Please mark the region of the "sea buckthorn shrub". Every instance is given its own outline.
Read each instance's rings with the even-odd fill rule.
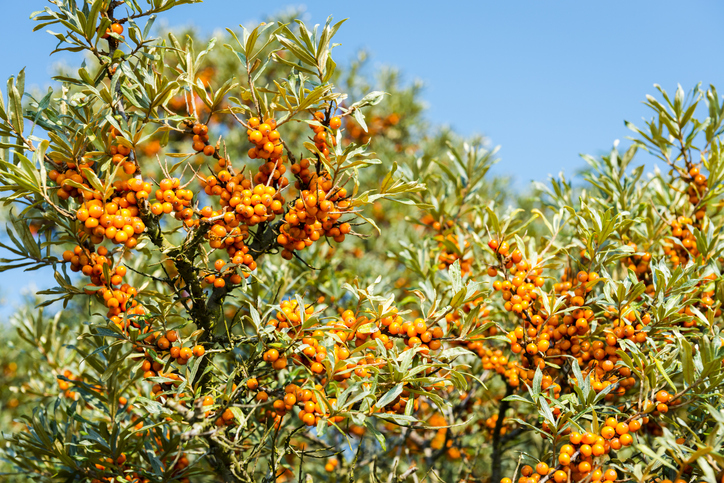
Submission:
[[[3,461],[4,477],[19,481],[155,482],[258,481],[479,481],[534,483],[554,481],[720,482],[722,477],[722,361],[720,267],[722,106],[715,88],[646,99],[657,117],[638,130],[631,149],[585,160],[591,166],[575,184],[562,178],[534,186],[532,194],[511,196],[505,180],[489,174],[497,155],[481,138],[463,142],[454,133],[428,125],[420,116],[419,85],[402,86],[393,70],[371,80],[360,74],[365,55],[338,69],[332,57],[333,37],[342,22],[309,28],[289,13],[252,28],[229,30],[217,40],[171,32],[152,38],[151,17],[190,0],[164,0],[143,9],[135,2],[61,0],[34,16],[41,26],[64,30],[59,48],[86,52],[85,65],[56,79],[64,86],[39,100],[24,94],[24,73],[11,80],[0,110],[1,178],[13,259],[2,260],[2,269],[45,269],[54,272],[57,287],[42,291],[13,317],[18,329],[1,360],[3,417]],[[668,168],[646,176],[633,159],[644,148]]]
[[[474,195],[488,164],[487,153],[472,147],[449,153],[458,165],[442,169],[448,184],[433,182],[439,174],[419,172],[429,188],[417,196],[427,207],[418,222],[427,237],[421,252],[419,243],[406,243],[396,257],[419,281],[419,297],[432,313],[446,306],[444,337],[469,349],[470,374],[478,376],[453,404],[447,424],[448,459],[461,460],[460,470],[446,473],[454,481],[490,481],[506,483],[630,481],[643,482],[717,482],[724,478],[724,461],[716,450],[722,446],[722,400],[718,394],[724,382],[721,295],[722,242],[721,238],[724,161],[721,156],[722,104],[716,89],[697,87],[686,96],[680,86],[673,97],[659,87],[660,99],[649,95],[645,103],[656,113],[643,129],[628,125],[636,133],[631,147],[621,154],[616,147],[601,159],[583,156],[589,167],[576,185],[562,177],[534,185],[537,204],[522,198],[518,206],[507,208]],[[648,151],[667,167],[644,176],[645,166],[633,164],[637,151]],[[465,282],[482,284],[483,294],[467,303],[455,295]],[[454,295],[440,296],[451,283]]]

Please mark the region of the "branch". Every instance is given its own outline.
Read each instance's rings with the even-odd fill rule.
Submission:
[[[492,465],[491,481],[496,482],[501,480],[501,464],[502,448],[503,442],[501,438],[501,432],[505,415],[510,406],[510,402],[504,399],[513,393],[513,387],[506,383],[506,392],[498,411],[498,418],[492,436],[493,440]]]

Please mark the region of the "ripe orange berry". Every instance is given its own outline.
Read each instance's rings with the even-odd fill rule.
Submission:
[[[308,426],[313,426],[315,423],[316,419],[314,414],[312,413],[307,412],[303,417],[303,422]]]
[[[205,348],[201,345],[195,345],[193,349],[193,355],[197,357],[200,357],[204,355],[205,353]]]
[[[633,440],[632,436],[628,433],[621,435],[619,439],[622,445],[624,446],[628,446],[632,444]]]
[[[584,444],[592,445],[592,444],[596,443],[597,439],[596,435],[590,432],[587,432],[583,434],[582,440]]]
[[[549,467],[546,463],[542,462],[539,462],[536,466],[536,471],[539,475],[544,476],[548,474],[549,472]]]
[[[157,203],[152,204],[150,208],[152,213],[153,214],[157,216],[163,213],[164,212],[162,204],[157,202]]]
[[[571,456],[575,453],[575,449],[572,445],[568,444],[564,444],[561,448],[560,452],[563,453],[567,454]]]
[[[336,116],[330,120],[329,127],[334,130],[336,130],[340,128],[342,123],[340,117]]]
[[[254,143],[257,144],[261,142],[263,138],[263,134],[259,131],[258,130],[254,130],[249,136],[249,140]]]

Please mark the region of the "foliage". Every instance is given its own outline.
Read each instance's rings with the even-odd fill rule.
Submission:
[[[292,15],[224,34],[220,41],[170,32],[153,37],[153,16],[190,0],[154,0],[144,9],[135,1],[56,2],[34,15],[39,27],[59,28],[57,49],[84,53],[89,57],[77,71],[56,76],[63,88],[40,97],[25,93],[23,72],[10,80],[0,107],[0,179],[9,221],[5,248],[13,253],[0,270],[52,268],[58,287],[38,293],[36,305],[14,315],[17,331],[1,358],[5,478],[20,481],[311,481],[549,481],[720,481],[724,472],[723,341],[721,334],[722,107],[715,87],[646,98],[656,117],[638,129],[631,149],[592,159],[579,187],[562,178],[538,185],[534,196],[511,198],[504,180],[489,175],[497,155],[480,139],[465,142],[422,121],[419,86],[402,86],[394,70],[367,79],[362,58],[343,68],[333,60],[333,37],[343,22],[310,28]],[[648,175],[632,163],[641,148],[660,158],[669,170]]]

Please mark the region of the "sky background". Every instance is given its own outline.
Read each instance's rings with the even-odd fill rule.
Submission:
[[[600,154],[607,151],[618,138],[625,147],[630,132],[624,125],[624,119],[640,125],[650,114],[642,102],[647,94],[656,94],[655,82],[673,93],[679,83],[687,91],[698,83],[718,85],[723,90],[724,64],[721,57],[721,24],[724,19],[724,3],[712,0],[580,2],[486,1],[434,2],[369,0],[362,2],[311,0],[303,3],[208,0],[202,4],[186,5],[160,15],[158,21],[174,25],[194,25],[206,33],[240,24],[249,25],[289,6],[304,6],[307,23],[324,23],[329,14],[337,20],[349,18],[335,38],[341,45],[335,52],[335,59],[342,64],[363,48],[371,54],[371,68],[386,65],[399,67],[405,81],[423,80],[428,119],[434,124],[450,126],[463,135],[483,134],[501,148],[496,173],[513,175],[516,189],[525,190],[532,180],[542,181],[562,170],[570,175],[583,165],[579,153]],[[44,31],[33,32],[29,14],[49,4],[43,0],[28,0],[21,2],[3,1],[3,19],[0,30],[0,80],[26,67],[26,86],[47,89],[55,62],[78,63],[81,59],[70,55],[47,57],[57,41]],[[33,281],[42,287],[52,286],[54,281],[21,272],[0,273],[0,295],[16,301],[20,289]],[[0,89],[6,95],[4,80]]]

